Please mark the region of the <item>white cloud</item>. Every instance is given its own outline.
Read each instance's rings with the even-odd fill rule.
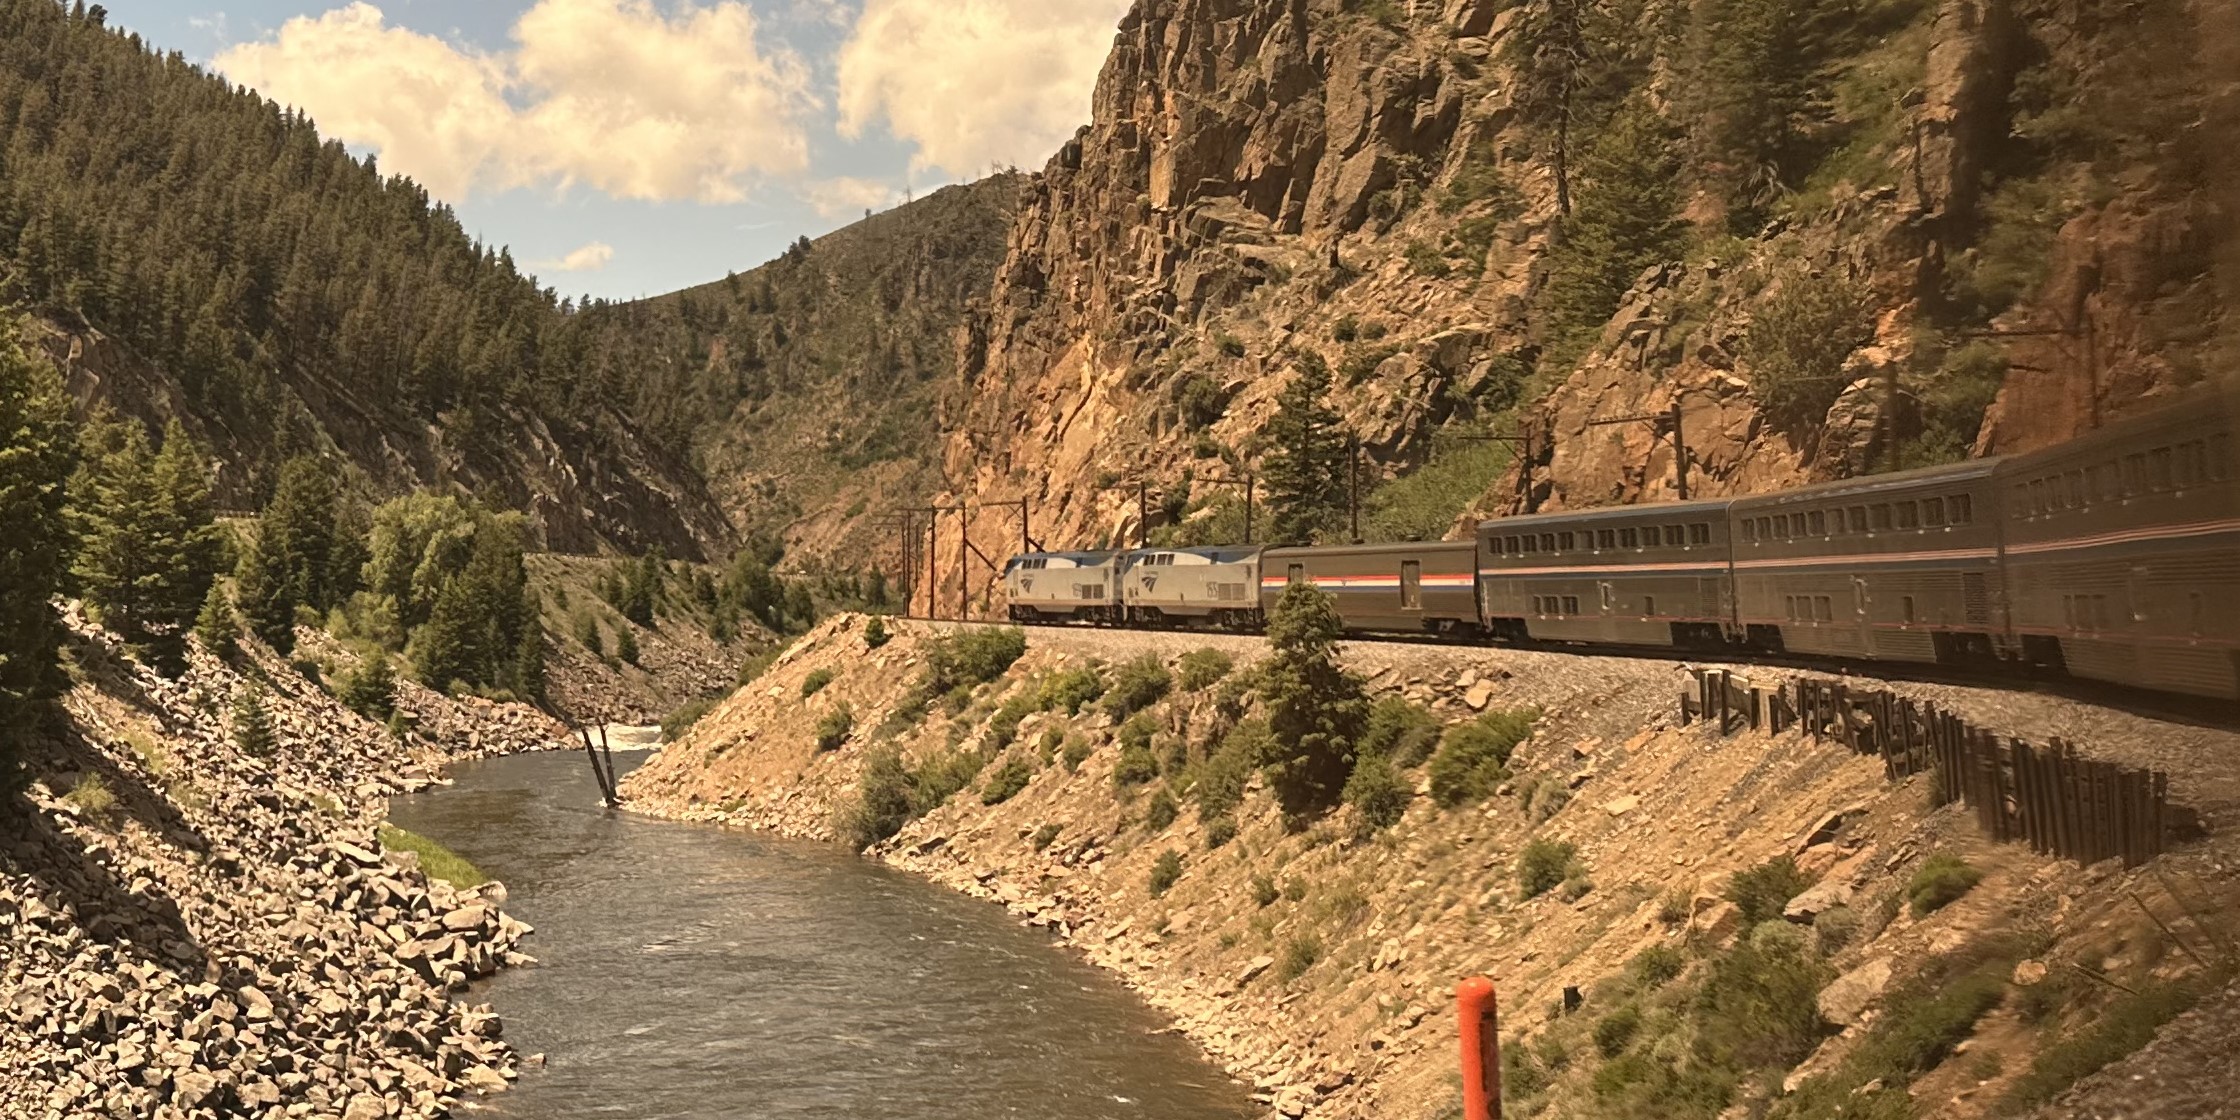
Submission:
[[[799,173],[809,162],[801,116],[814,106],[805,66],[788,51],[760,47],[754,13],[739,0],[660,11],[648,0],[539,0],[515,23],[513,50],[489,55],[387,23],[381,9],[361,1],[319,15],[291,18],[273,38],[231,47],[215,60],[219,70],[278,101],[304,108],[330,135],[377,150],[386,170],[412,175],[441,197],[461,199],[475,190],[584,183],[617,198],[738,202],[758,178]]]
[[[802,192],[803,199],[822,217],[834,219],[856,215],[867,209],[883,209],[902,200],[902,192],[892,185],[875,180],[851,177],[836,177],[808,184]]]
[[[577,248],[556,261],[538,263],[534,268],[562,272],[595,272],[603,270],[615,257],[615,250],[611,245],[595,241]]]
[[[993,163],[1038,166],[1087,119],[1096,76],[1131,0],[868,0],[839,58],[840,131],[855,138],[881,118],[893,134],[917,146],[913,168],[939,167],[958,174],[977,174]]]

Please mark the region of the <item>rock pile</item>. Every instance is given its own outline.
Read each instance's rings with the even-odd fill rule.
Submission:
[[[372,828],[386,795],[432,782],[436,758],[348,712],[275,657],[246,653],[276,734],[269,753],[242,750],[230,728],[231,701],[250,685],[233,667],[198,655],[184,680],[163,681],[121,656],[99,632],[78,623],[76,651],[85,681],[64,699],[65,727],[26,746],[30,785],[0,810],[0,1115],[12,1117],[429,1117],[445,1115],[461,1092],[503,1089],[516,1063],[496,1014],[450,1000],[473,979],[528,960],[517,947],[529,928],[501,913],[502,886],[464,892],[425,876],[412,853],[382,853]]]

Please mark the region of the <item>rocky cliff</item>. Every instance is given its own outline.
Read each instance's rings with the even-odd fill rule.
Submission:
[[[1559,162],[1537,60],[1551,4],[1146,0],[1125,18],[1097,88],[1092,121],[1031,180],[991,295],[959,336],[960,377],[942,401],[951,500],[1031,502],[1035,537],[1056,548],[1131,538],[1141,529],[1137,483],[1154,488],[1153,527],[1231,515],[1237,477],[1264,462],[1262,430],[1291,371],[1311,353],[1336,371],[1335,401],[1369,462],[1370,502],[1411,509],[1382,530],[1491,512],[1669,499],[1677,481],[1669,422],[1590,423],[1680,407],[1696,494],[1733,493],[2044,445],[2230,364],[2235,258],[2230,164],[2234,129],[2231,16],[2217,5],[2155,0],[2123,15],[2101,2],[1964,0],[1811,6],[1821,27],[1797,40],[1796,110],[1765,127],[1794,133],[1777,166],[1746,190],[1711,152],[1732,116],[1705,88],[1752,88],[1714,41],[1748,5],[1610,4],[1631,31],[1605,32],[1591,77],[1612,87]],[[1637,243],[1638,269],[1592,223],[1626,173],[1625,105],[1643,107],[1676,232]],[[1569,299],[1566,275],[1624,268],[1607,304]],[[984,550],[1018,536],[1016,509],[973,514],[972,539]],[[1508,469],[1454,436],[1523,435]],[[952,518],[937,545],[944,558],[961,554]]]

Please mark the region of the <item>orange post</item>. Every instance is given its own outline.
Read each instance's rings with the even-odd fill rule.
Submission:
[[[1478,975],[1462,981],[1457,991],[1465,1120],[1499,1120],[1501,1113],[1500,1061],[1496,988],[1490,979]]]

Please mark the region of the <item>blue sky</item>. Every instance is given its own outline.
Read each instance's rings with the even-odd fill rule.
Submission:
[[[111,22],[310,113],[325,133],[420,181],[455,208],[472,233],[512,248],[515,259],[562,293],[627,299],[705,282],[765,262],[800,234],[817,235],[940,185],[977,178],[1000,165],[1038,168],[1086,117],[1095,75],[1130,0],[106,0]]]

